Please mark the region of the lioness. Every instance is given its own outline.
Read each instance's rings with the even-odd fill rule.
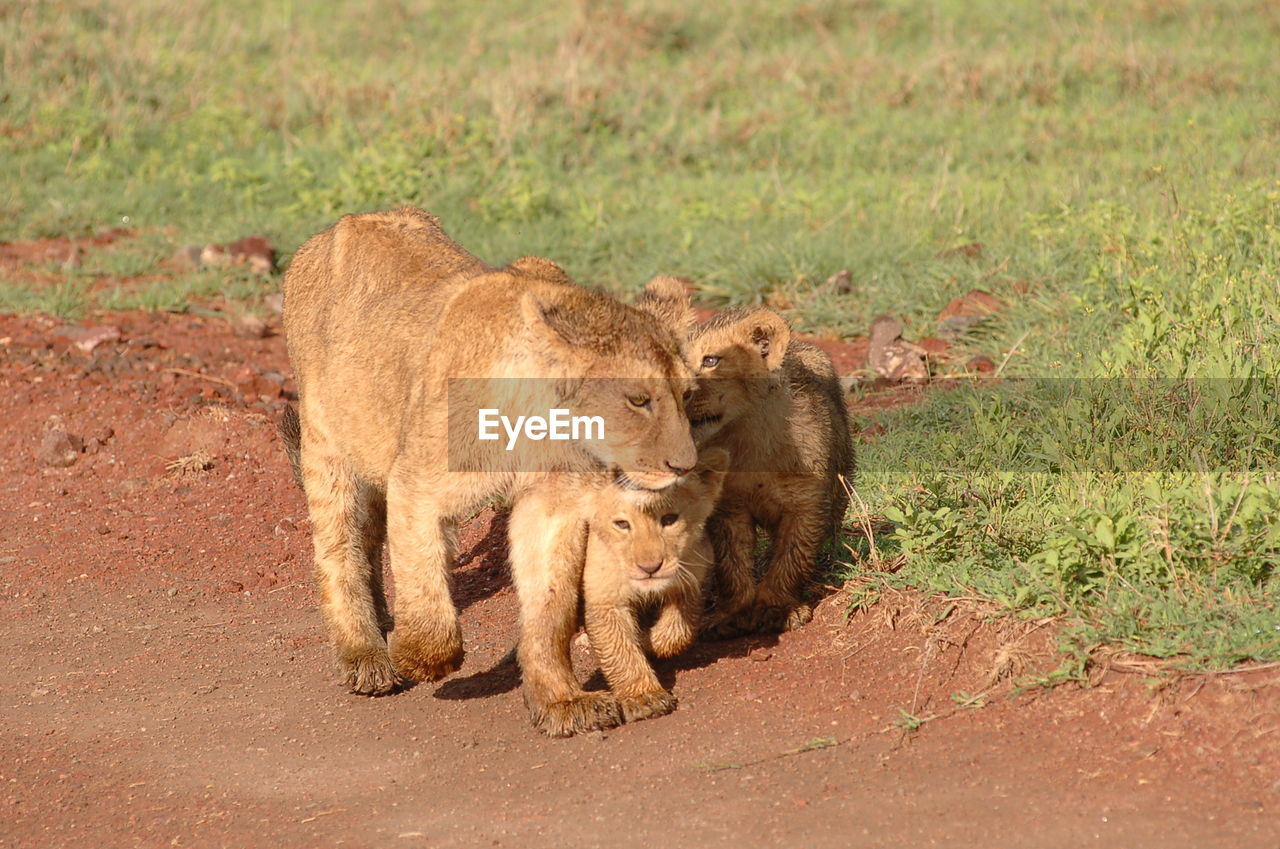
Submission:
[[[832,362],[819,348],[792,338],[783,317],[765,307],[724,311],[691,330],[686,352],[698,375],[698,387],[687,407],[697,445],[727,447],[732,459],[721,500],[707,527],[716,549],[717,610],[706,626],[709,635],[724,637],[755,631],[780,631],[800,626],[812,618],[812,609],[803,599],[804,584],[811,577],[820,545],[837,529],[849,502],[842,478],[853,474],[853,453],[848,416]],[[757,587],[754,570],[757,525],[764,528],[771,539],[768,569]]]
[[[713,551],[703,528],[718,499],[730,460],[727,451],[711,448],[701,454],[696,471],[679,484],[660,493],[640,492],[608,483],[588,488],[583,508],[589,528],[582,588],[584,623],[594,652],[627,723],[668,713],[676,707],[675,697],[661,686],[645,655],[647,651],[658,657],[669,657],[686,649],[695,639],[703,602],[702,586],[713,564]],[[651,627],[643,627],[642,621],[652,621]]]
[[[434,680],[458,668],[463,658],[461,634],[449,590],[457,521],[495,495],[516,498],[511,521],[511,563],[521,607],[520,653],[529,710],[551,730],[607,727],[619,719],[612,697],[582,692],[571,672],[559,593],[578,584],[584,542],[577,518],[561,512],[553,499],[519,497],[552,471],[615,463],[634,487],[661,491],[693,469],[697,457],[682,404],[691,380],[672,327],[654,315],[576,286],[553,262],[529,256],[500,269],[487,265],[447,237],[436,218],[419,209],[345,216],[298,249],[284,280],[284,326],[299,393],[299,463],[313,528],[317,582],[330,633],[347,686],[356,693],[387,694],[403,681]],[[481,441],[474,414],[508,406],[516,413],[563,408],[605,421],[603,438],[537,442],[512,452]],[[381,584],[380,551],[386,539],[396,590],[394,631]]]

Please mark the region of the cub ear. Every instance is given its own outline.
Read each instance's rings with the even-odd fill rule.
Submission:
[[[725,448],[711,448],[702,451],[699,455],[697,468],[695,472],[707,491],[706,496],[709,500],[714,501],[718,499],[723,487],[725,477],[729,468],[730,454]]]
[[[694,316],[684,279],[672,276],[661,275],[653,278],[647,283],[635,302],[636,307],[651,314],[682,336],[693,322]]]
[[[790,330],[785,320],[778,313],[766,308],[758,308],[751,311],[738,322],[738,330],[741,344],[757,351],[763,360],[767,370],[772,372],[781,366],[789,344]]]

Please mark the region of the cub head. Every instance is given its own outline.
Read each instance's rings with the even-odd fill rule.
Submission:
[[[600,463],[618,467],[628,485],[643,490],[661,490],[676,483],[694,468],[697,458],[684,405],[693,392],[693,377],[684,359],[680,343],[684,328],[676,323],[677,307],[670,299],[675,294],[668,288],[659,304],[630,306],[604,294],[570,286],[544,286],[529,290],[520,301],[524,326],[540,373],[557,380],[556,396],[573,415],[588,420],[587,437],[578,443]]]
[[[713,448],[702,452],[697,467],[678,484],[659,493],[642,492],[613,484],[600,488],[591,512],[591,534],[604,548],[613,564],[623,575],[633,590],[640,592],[662,592],[675,580],[697,580],[687,568],[692,557],[705,557],[697,543],[720,494],[729,464],[729,453],[723,449]]]
[[[686,407],[696,440],[700,443],[743,414],[758,406],[769,392],[780,372],[790,339],[790,328],[780,315],[766,307],[731,309],[718,314],[705,323],[692,328],[686,347],[686,356],[697,377],[695,392]]]

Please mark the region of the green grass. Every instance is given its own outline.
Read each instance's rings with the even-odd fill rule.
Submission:
[[[155,272],[156,262],[180,246],[266,233],[284,255],[343,213],[412,202],[433,210],[457,239],[495,263],[533,252],[557,259],[578,279],[629,292],[655,272],[689,275],[720,303],[777,303],[804,330],[855,335],[882,311],[902,316],[909,338],[937,333],[936,314],[950,299],[977,286],[1004,298],[1010,309],[960,342],[999,360],[1021,338],[1003,373],[1058,381],[948,392],[888,418],[888,434],[863,449],[858,487],[872,512],[893,519],[877,551],[908,556],[891,581],[997,599],[1011,611],[1064,616],[1068,655],[1081,660],[1097,645],[1122,646],[1195,666],[1280,658],[1274,532],[1277,357],[1280,123],[1280,7],[1260,0],[1006,3],[751,0],[703,9],[670,0],[557,4],[401,2],[348,8],[324,2],[54,1],[0,9],[0,239],[88,235],[125,222],[140,238],[91,254],[56,286],[0,277],[0,309],[76,315],[98,306],[180,309],[201,298],[257,299],[265,285],[240,275]],[[854,291],[837,297],[814,286],[842,267],[853,272]],[[984,246],[976,259],[940,255],[970,241]],[[869,550],[858,552],[849,571],[861,576]]]

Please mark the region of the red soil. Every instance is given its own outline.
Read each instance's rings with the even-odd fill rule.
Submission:
[[[541,738],[526,722],[514,672],[494,665],[514,641],[516,608],[505,570],[501,520],[485,512],[464,533],[457,589],[469,658],[460,674],[379,700],[350,696],[337,684],[309,581],[309,525],[273,426],[292,388],[281,337],[237,337],[220,318],[100,313],[89,324],[117,326],[121,337],[83,353],[49,319],[0,316],[0,582],[5,672],[0,697],[0,846],[750,846],[1271,847],[1280,846],[1280,669],[1193,679],[1156,689],[1141,675],[1110,672],[1090,688],[1064,687],[1010,698],[1008,682],[995,683],[982,710],[957,709],[952,694],[980,692],[1012,645],[1044,664],[1049,630],[984,624],[972,608],[902,595],[845,621],[846,597],[838,591],[823,602],[813,623],[793,634],[705,644],[658,668],[681,704],[672,716],[563,741]],[[68,468],[45,467],[37,458],[43,424],[55,413],[86,441],[86,451]],[[212,467],[181,474],[169,462],[205,450]],[[577,647],[580,674],[601,685],[588,649]],[[900,709],[931,720],[907,734]]]

